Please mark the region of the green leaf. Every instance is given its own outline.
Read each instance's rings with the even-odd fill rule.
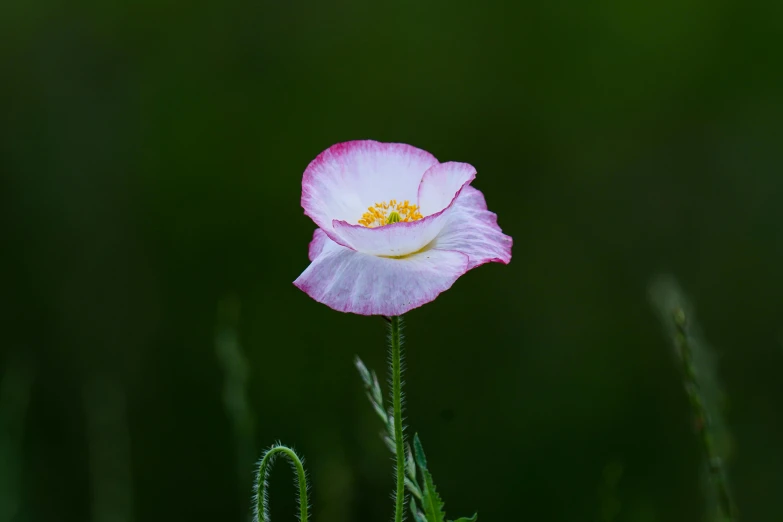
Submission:
[[[416,461],[421,469],[426,470],[427,468],[427,463],[421,443],[417,433],[414,436],[414,449]]]
[[[388,417],[387,413],[383,410],[382,403],[375,402],[373,395],[370,394],[370,392],[367,392],[367,396],[374,410],[384,423],[388,423]]]
[[[372,383],[371,376],[369,371],[362,361],[358,356],[355,356],[354,362],[355,366],[359,372],[362,379],[365,385],[368,389],[372,387]]]
[[[381,388],[377,376],[373,370],[372,373],[372,383],[371,387],[374,400],[377,404],[382,405],[383,403],[383,398]]]
[[[420,501],[421,501],[423,497],[421,492],[417,484],[413,481],[406,477],[404,483],[409,492],[413,495]]]
[[[444,504],[437,492],[431,475],[427,469],[422,470],[422,475],[424,480],[425,488],[422,501],[425,511],[425,515],[428,522],[444,522],[445,517],[444,508]]]
[[[468,518],[469,517],[464,517],[460,518],[452,522],[477,522],[477,513],[475,513],[472,517]],[[448,521],[451,522],[453,521]]]
[[[415,482],[416,480],[416,464],[414,458],[413,453],[411,449],[410,444],[406,443],[406,471],[410,479]]]
[[[427,521],[423,513],[418,510],[416,506],[415,502],[411,501],[410,504],[410,509],[413,516],[414,521],[417,522],[427,522]]]
[[[431,474],[428,472],[426,459],[418,434],[414,435],[414,449],[416,460],[420,468],[424,486],[422,503],[427,522],[445,522],[444,504],[437,492]]]

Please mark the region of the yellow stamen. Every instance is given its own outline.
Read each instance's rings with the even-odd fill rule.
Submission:
[[[393,199],[387,202],[375,203],[374,206],[368,207],[367,212],[364,213],[358,223],[366,227],[373,228],[399,222],[412,222],[423,218],[423,216],[419,211],[417,205],[411,203],[407,200],[398,202],[397,200]]]

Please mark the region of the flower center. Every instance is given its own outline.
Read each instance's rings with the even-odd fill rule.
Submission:
[[[423,218],[416,205],[411,205],[408,200],[400,202],[393,199],[388,202],[377,203],[373,206],[369,207],[358,222],[361,225],[371,228],[378,227],[397,222],[412,222]]]

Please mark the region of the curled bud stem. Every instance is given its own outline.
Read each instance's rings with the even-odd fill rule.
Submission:
[[[299,489],[298,496],[298,502],[300,511],[299,522],[308,522],[308,487],[306,475],[302,461],[292,449],[280,444],[274,444],[264,455],[259,464],[256,482],[255,515],[254,522],[269,522],[270,518],[268,508],[269,502],[267,490],[268,486],[268,474],[277,456],[282,453],[289,459],[297,477]]]

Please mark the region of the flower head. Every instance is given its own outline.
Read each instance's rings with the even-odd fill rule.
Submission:
[[[337,144],[322,152],[304,172],[301,203],[306,213],[317,225],[309,250],[310,265],[293,283],[314,299],[336,310],[364,315],[399,315],[433,300],[469,270],[487,262],[510,263],[512,239],[501,232],[494,213],[488,211],[482,192],[470,186],[477,172],[470,164],[454,162],[441,163],[431,154],[409,145],[365,140]]]

